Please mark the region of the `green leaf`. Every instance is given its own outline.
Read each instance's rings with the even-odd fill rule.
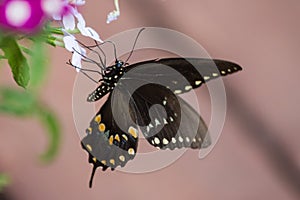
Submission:
[[[14,115],[22,117],[26,117],[30,116],[33,117],[37,117],[42,123],[46,129],[47,133],[48,133],[49,143],[47,150],[43,153],[41,157],[42,161],[48,162],[53,160],[53,158],[57,155],[59,147],[61,135],[61,130],[60,125],[54,113],[50,111],[48,107],[43,105],[43,103],[38,101],[35,96],[32,92],[14,90],[6,88],[0,88],[0,112]]]
[[[4,188],[5,187],[11,182],[9,176],[8,176],[4,174],[0,174],[0,193]]]
[[[31,95],[33,94],[26,91],[20,91],[7,88],[0,88],[0,112],[3,112],[9,114],[13,114],[19,116],[26,116],[34,113],[36,104],[36,101],[35,96]]]
[[[35,37],[33,45],[31,49],[32,55],[31,53],[30,63],[31,69],[30,71],[31,73],[30,88],[40,88],[43,81],[45,78],[47,70],[47,61],[46,57],[44,41],[43,38],[39,37]]]
[[[4,55],[7,59],[12,71],[14,79],[18,85],[24,88],[28,85],[29,79],[30,79],[29,68],[27,61],[22,52],[15,38],[11,36],[2,36],[0,40],[0,48],[4,51]]]
[[[47,150],[41,156],[42,161],[47,162],[52,161],[53,159],[57,154],[58,153],[61,136],[61,130],[60,125],[55,115],[50,111],[45,108],[45,106],[39,106],[38,112],[38,116],[41,121],[47,129],[48,133],[49,142]]]

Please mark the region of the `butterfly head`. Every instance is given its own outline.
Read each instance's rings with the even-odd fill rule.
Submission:
[[[115,62],[115,66],[116,68],[120,68],[124,66],[124,62],[121,60],[116,60]]]

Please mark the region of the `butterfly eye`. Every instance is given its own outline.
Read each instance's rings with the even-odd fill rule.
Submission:
[[[117,60],[115,64],[115,66],[119,68],[123,66],[124,64],[124,62],[120,60]]]

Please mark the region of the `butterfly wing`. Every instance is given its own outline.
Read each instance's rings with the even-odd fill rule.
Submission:
[[[127,72],[131,72],[129,76],[136,79],[146,79],[150,82],[158,82],[166,87],[170,89],[176,94],[184,93],[201,86],[204,83],[210,80],[236,72],[242,70],[242,69],[238,64],[231,62],[223,60],[199,58],[166,58],[162,59],[150,60],[137,63],[130,65],[126,68]],[[137,71],[131,69],[137,69],[138,66],[141,69]]]
[[[136,124],[134,120],[129,120],[128,112],[125,112],[124,108],[128,108],[128,105],[122,100],[126,96],[120,90],[116,89],[113,93],[110,94],[107,100],[96,115],[90,122],[90,127],[86,130],[87,134],[81,141],[82,147],[89,153],[89,162],[93,164],[94,166],[90,182],[90,186],[91,188],[93,178],[96,168],[101,167],[104,172],[109,166],[112,170],[118,166],[123,167],[130,160],[134,158],[137,150],[138,138],[138,132]],[[113,111],[119,111],[117,118]],[[132,104],[129,107],[132,113]]]
[[[165,149],[167,148],[172,149],[185,147],[196,148],[204,148],[210,145],[210,139],[207,131],[207,127],[205,123],[198,113],[181,98],[177,96],[170,90],[161,85],[153,84],[146,84],[135,90],[130,101],[134,101],[136,111],[134,112],[138,114],[138,123],[143,134],[149,143],[154,146],[160,148]]]

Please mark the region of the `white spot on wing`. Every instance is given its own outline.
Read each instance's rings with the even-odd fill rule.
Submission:
[[[166,105],[167,101],[165,100],[163,100],[163,105]]]
[[[168,124],[168,123],[165,118],[163,118],[164,124]]]
[[[170,142],[165,138],[163,140],[163,144],[166,145]]]
[[[172,139],[172,143],[174,143],[175,145],[176,141],[176,140],[173,136]]]
[[[192,86],[188,85],[189,86],[185,86],[185,90],[188,90],[192,89]]]
[[[199,80],[200,81],[195,81],[195,85],[197,85],[197,86],[201,84],[203,82]]]
[[[212,76],[217,77],[218,75],[218,73],[212,73]]]
[[[155,137],[154,140],[155,144],[160,144],[160,142],[159,138]]]
[[[175,90],[174,92],[175,94],[179,94],[183,91],[179,90]]]
[[[179,138],[178,138],[180,142],[183,142],[183,139],[180,135]]]
[[[209,78],[211,77],[207,76],[202,77],[205,79],[203,80],[206,80],[211,79]]]
[[[186,138],[186,142],[190,142],[190,140],[187,136]]]
[[[155,126],[157,126],[161,124],[157,118],[155,120]]]

